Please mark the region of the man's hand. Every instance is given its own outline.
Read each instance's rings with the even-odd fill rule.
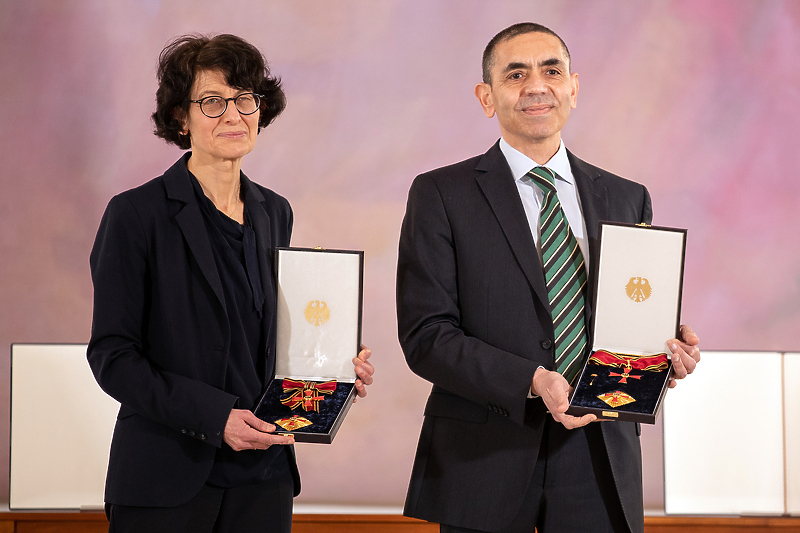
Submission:
[[[584,426],[596,420],[596,415],[588,414],[581,417],[576,417],[565,414],[569,406],[569,395],[571,388],[566,380],[560,373],[540,368],[535,371],[532,381],[531,392],[535,395],[540,396],[554,419],[568,429],[572,429]]]
[[[681,325],[679,329],[679,339],[672,339],[667,343],[671,351],[673,377],[670,378],[669,387],[674,388],[677,384],[676,380],[685,378],[689,374],[693,372],[701,357],[699,346],[699,339],[692,329],[687,325]]]
[[[275,435],[276,427],[258,418],[250,410],[232,409],[226,424],[223,436],[224,441],[235,451],[258,449],[266,449],[273,445],[283,445],[295,443],[293,436]]]
[[[357,401],[358,397],[365,397],[367,394],[366,386],[371,385],[373,381],[374,368],[372,364],[367,361],[371,355],[371,351],[367,347],[362,344],[361,349],[357,357],[353,358],[353,362],[358,379],[355,382],[355,386],[357,390],[357,396],[354,400],[354,404]]]

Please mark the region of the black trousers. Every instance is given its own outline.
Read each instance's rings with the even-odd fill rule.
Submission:
[[[538,533],[630,533],[616,490],[601,431],[600,424],[614,422],[596,422],[574,430],[568,430],[548,416],[534,473],[527,491],[523,506],[508,528],[503,529],[501,533],[533,533],[535,528]],[[478,533],[474,530],[441,525],[439,530],[443,533]]]
[[[195,497],[180,506],[167,508],[138,507],[107,504],[106,511],[110,524],[108,533],[290,533],[292,525],[293,480],[288,466],[265,482],[231,488],[221,488],[206,484]]]

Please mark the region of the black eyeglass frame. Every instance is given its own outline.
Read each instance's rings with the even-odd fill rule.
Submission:
[[[190,103],[198,103],[203,114],[209,118],[217,118],[225,114],[228,106],[228,102],[233,101],[237,111],[243,115],[252,115],[260,109],[261,99],[265,96],[252,92],[247,93],[243,93],[235,97],[229,98],[223,98],[217,95],[210,95],[198,100],[189,100]],[[212,116],[206,113],[203,108],[203,102],[210,98],[218,98],[225,102],[225,106],[222,111],[222,112],[217,115]],[[255,110],[249,113],[242,112],[235,103],[241,97],[251,95],[258,99],[258,104]]]

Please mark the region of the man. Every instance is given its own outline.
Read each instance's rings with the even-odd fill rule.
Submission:
[[[423,174],[412,184],[400,239],[397,286],[399,338],[411,370],[434,384],[428,401],[404,514],[442,524],[441,531],[542,532],[589,531],[593,532],[644,531],[639,424],[624,422],[594,423],[595,415],[566,416],[571,380],[585,361],[591,312],[586,287],[591,286],[590,253],[597,248],[598,220],[649,224],[652,217],[649,194],[644,186],[625,180],[578,159],[564,148],[560,133],[577,101],[578,75],[571,72],[568,48],[554,32],[538,24],[524,23],[506,28],[489,42],[483,56],[483,81],[474,90],[487,117],[497,116],[503,138],[482,156]],[[559,302],[549,289],[558,281],[547,264],[553,256],[547,222],[540,223],[540,214],[559,216],[565,246],[573,242],[562,262],[571,269],[569,303]],[[692,371],[700,357],[697,338],[689,326],[681,326],[681,339],[670,340],[675,378],[680,379]],[[566,326],[551,310],[557,308],[573,316]]]

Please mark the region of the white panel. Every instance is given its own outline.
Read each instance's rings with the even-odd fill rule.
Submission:
[[[780,514],[784,513],[783,450],[781,395],[781,355],[777,353],[743,352],[703,352],[702,359],[694,373],[667,394],[663,409],[664,441],[665,511],[674,514]]]
[[[119,404],[104,393],[96,383],[86,360],[86,345],[52,345],[16,344],[12,346],[10,509],[26,509],[45,508],[54,509],[102,506],[105,477],[111,438]]]
[[[787,513],[794,515],[800,515],[800,353],[787,353],[784,357],[784,384],[785,406],[786,444],[787,506]]]

